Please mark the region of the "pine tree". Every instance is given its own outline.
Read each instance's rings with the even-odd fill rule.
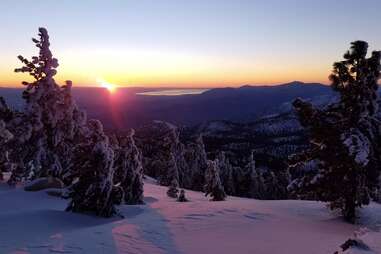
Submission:
[[[185,153],[185,159],[189,169],[189,171],[186,176],[189,179],[184,183],[184,187],[198,191],[202,191],[203,189],[205,179],[204,177],[207,166],[207,155],[205,150],[205,146],[203,140],[202,135],[197,137],[196,142],[193,142],[187,146]],[[189,183],[188,185],[185,183]]]
[[[33,131],[32,125],[28,123],[31,121],[26,115],[22,113],[18,113],[13,116],[11,120],[7,124],[12,131],[15,138],[10,141],[7,145],[9,158],[9,163],[11,174],[10,178],[8,180],[8,184],[12,186],[21,181],[32,178],[33,171],[27,171],[26,168],[31,168],[32,164],[33,165],[29,159],[29,155],[34,153],[34,147],[28,145],[31,139]]]
[[[179,141],[179,132],[177,127],[169,123],[159,122],[164,125],[166,130],[166,133],[163,139],[162,147],[165,152],[161,160],[166,167],[166,174],[160,178],[160,183],[164,185],[168,185],[167,195],[172,198],[177,198],[179,190],[178,189],[180,185],[180,172],[184,173],[185,164],[184,153],[184,148],[183,144]]]
[[[184,145],[180,140],[180,130],[176,127],[171,127],[167,140],[167,144],[170,148],[170,166],[169,170],[168,179],[172,182],[173,177],[177,178],[178,184],[184,187],[190,187],[191,183],[191,179],[189,178],[190,172],[187,163],[185,159],[185,149]]]
[[[68,211],[84,213],[94,213],[98,216],[109,217],[117,213],[115,205],[121,203],[123,196],[118,188],[114,187],[113,182],[113,177],[114,171],[113,167],[114,159],[114,152],[110,146],[108,137],[104,134],[102,124],[97,120],[90,120],[88,124],[89,128],[87,136],[83,141],[76,149],[76,161],[81,162],[77,164],[78,170],[78,174],[75,181],[69,190],[68,196],[71,200],[66,210]]]
[[[182,185],[188,183],[184,183],[181,181],[187,181],[188,169],[185,159],[185,150],[184,145],[180,142],[179,135],[180,135],[179,130],[175,125],[165,122],[159,121],[155,121],[152,125],[147,126],[138,132],[138,135],[141,139],[139,143],[144,155],[144,167],[147,174],[158,179],[159,183],[164,186],[170,186],[172,179],[172,175],[176,174],[178,183]]]
[[[7,142],[12,139],[14,137],[12,133],[7,129],[5,124],[4,121],[0,120],[0,145],[2,148],[5,144]]]
[[[19,60],[25,65],[23,67],[15,69],[15,72],[25,72],[34,78],[34,82],[22,82],[26,88],[23,94],[26,106],[22,116],[19,116],[20,132],[29,133],[18,139],[20,146],[27,147],[27,151],[19,153],[15,150],[16,157],[17,169],[13,172],[10,182],[13,183],[23,178],[39,177],[49,175],[60,176],[64,174],[70,166],[73,145],[82,128],[86,121],[83,116],[85,114],[79,110],[76,105],[71,96],[71,81],[67,81],[65,85],[61,87],[57,84],[53,78],[57,74],[58,60],[51,55],[48,31],[44,28],[39,28],[39,39],[32,39],[39,51],[39,56],[32,56],[32,60],[28,60],[22,56],[18,56]]]
[[[225,200],[226,196],[223,186],[222,186],[219,174],[218,163],[215,159],[215,161],[210,161],[209,159],[208,163],[208,167],[205,176],[205,183],[206,183],[204,187],[205,196],[211,195],[213,201],[221,201]]]
[[[233,174],[233,167],[230,163],[228,158],[226,156],[225,152],[221,151],[217,154],[217,159],[218,165],[217,165],[220,171],[220,175],[221,181],[225,191],[230,195],[235,195],[236,193],[236,186],[235,180]]]
[[[0,180],[3,180],[3,174],[2,169],[7,166],[6,165],[8,161],[8,150],[6,145],[8,141],[9,141],[14,138],[13,134],[6,128],[6,125],[4,121],[2,120],[0,120]]]
[[[170,158],[168,162],[169,169],[167,178],[171,180],[169,187],[167,191],[167,195],[172,198],[177,198],[179,190],[178,191],[179,185],[179,171],[177,167],[176,160],[173,154],[171,152],[170,157]]]
[[[97,120],[87,121],[86,113],[78,108],[71,95],[72,81],[67,81],[65,85],[59,87],[53,78],[59,63],[53,56],[50,50],[49,37],[46,28],[39,28],[39,39],[32,39],[39,51],[39,55],[33,57],[30,61],[21,56],[17,57],[23,62],[24,66],[15,70],[17,72],[27,72],[34,78],[34,82],[23,82],[26,88],[22,95],[25,100],[25,109],[21,112],[10,110],[6,105],[4,100],[0,97],[0,141],[2,145],[5,141],[7,146],[1,146],[0,151],[6,150],[7,158],[12,166],[12,175],[8,182],[12,184],[31,178],[45,176],[57,176],[70,186],[67,197],[71,199],[67,210],[75,212],[91,212],[97,215],[108,217],[116,213],[115,205],[121,203],[124,198],[124,191],[127,190],[126,202],[142,202],[142,177],[141,154],[134,144],[133,135],[129,136],[127,147],[127,156],[120,156],[133,172],[128,174],[119,186],[114,185],[114,152],[108,138],[104,133],[102,124]],[[9,140],[8,129],[12,132],[13,138]],[[0,158],[0,168],[3,168],[3,158]]]
[[[10,140],[14,139],[14,135],[8,130],[7,122],[8,122],[13,118],[13,114],[12,110],[8,107],[3,97],[0,96],[0,180],[3,180],[3,172],[10,168],[9,167],[9,155],[10,149],[8,145]]]
[[[293,191],[301,197],[317,199],[321,201],[329,202],[331,209],[340,209],[345,219],[353,223],[356,218],[356,208],[369,204],[371,194],[378,185],[380,171],[381,153],[379,145],[381,141],[380,128],[380,123],[376,118],[378,109],[377,100],[378,81],[380,74],[380,52],[374,52],[367,58],[368,43],[361,41],[356,41],[351,44],[350,50],[344,56],[344,60],[333,64],[333,72],[330,78],[332,88],[340,94],[340,100],[322,109],[315,108],[310,104],[299,99],[295,100],[293,104],[301,123],[308,131],[310,138],[310,149],[304,153],[293,156],[290,161],[290,170],[297,168],[302,164],[313,161],[316,163],[316,169],[307,172],[292,183]]]
[[[262,174],[258,171],[254,157],[253,150],[250,154],[249,160],[245,168],[246,176],[245,178],[249,180],[248,188],[248,192],[250,197],[252,197],[260,199],[264,199],[268,198],[268,196],[266,192],[266,188]]]
[[[142,156],[140,151],[135,144],[134,136],[135,132],[132,128],[130,135],[120,138],[116,150],[116,156],[114,166],[115,168],[114,183],[120,185],[124,191],[124,196],[126,204],[143,204],[143,175]]]

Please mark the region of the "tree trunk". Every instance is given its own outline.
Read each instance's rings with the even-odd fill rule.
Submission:
[[[356,209],[355,202],[353,197],[349,197],[351,198],[347,198],[345,202],[345,206],[343,211],[344,219],[349,222],[351,223],[355,223],[356,217]]]

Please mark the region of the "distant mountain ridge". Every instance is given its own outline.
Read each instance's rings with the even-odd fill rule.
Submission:
[[[154,120],[161,120],[173,123],[177,125],[186,125],[191,126],[213,120],[223,120],[241,122],[251,122],[265,115],[288,111],[292,108],[290,103],[297,97],[313,101],[323,100],[328,101],[335,96],[329,86],[317,83],[305,83],[296,81],[276,86],[251,86],[247,85],[237,88],[217,88],[209,90],[201,94],[172,96],[149,96],[135,94],[142,91],[149,91],[149,89],[137,88],[120,88],[116,94],[110,95],[104,88],[73,88],[73,94],[79,105],[87,110],[89,117],[95,117],[101,119],[107,128],[116,128],[121,129],[139,126]],[[4,96],[9,104],[17,108],[22,106],[21,89],[5,88],[0,88],[0,96]]]

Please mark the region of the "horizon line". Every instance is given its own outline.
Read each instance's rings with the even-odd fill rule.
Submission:
[[[117,89],[127,88],[134,89],[139,89],[137,88],[144,89],[202,89],[225,88],[238,88],[246,86],[258,87],[265,86],[277,86],[295,83],[308,84],[313,84],[330,85],[329,83],[316,81],[307,81],[293,80],[291,81],[282,82],[268,83],[246,83],[238,84],[216,85],[186,85],[180,84],[176,86],[172,85],[168,85],[163,84],[157,85],[119,85],[115,84]],[[77,84],[76,86],[74,82],[73,88],[105,88],[95,84]],[[13,85],[0,84],[0,88],[10,88],[19,89],[25,87],[21,84]],[[57,82],[58,86],[61,83]]]

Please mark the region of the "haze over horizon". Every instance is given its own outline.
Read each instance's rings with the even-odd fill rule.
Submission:
[[[381,2],[374,0],[357,1],[353,0],[332,2],[328,0],[316,1],[278,0],[259,1],[241,0],[237,1],[215,0],[206,2],[201,0],[189,1],[164,0],[160,1],[83,1],[74,3],[70,1],[14,1],[6,0],[1,2],[0,30],[5,39],[0,41],[0,50],[2,58],[0,65],[0,87],[9,86],[18,86],[27,76],[14,73],[13,69],[20,66],[17,55],[28,57],[38,54],[29,38],[37,36],[37,28],[42,26],[47,28],[50,35],[52,52],[60,63],[56,80],[60,83],[68,79],[72,80],[76,86],[97,86],[97,80],[104,80],[117,86],[166,87],[221,87],[230,86],[278,84],[298,80],[305,82],[327,83],[333,61],[341,59],[350,42],[356,40],[364,40],[368,42],[371,50],[381,48],[381,34],[374,31],[379,30]]]

